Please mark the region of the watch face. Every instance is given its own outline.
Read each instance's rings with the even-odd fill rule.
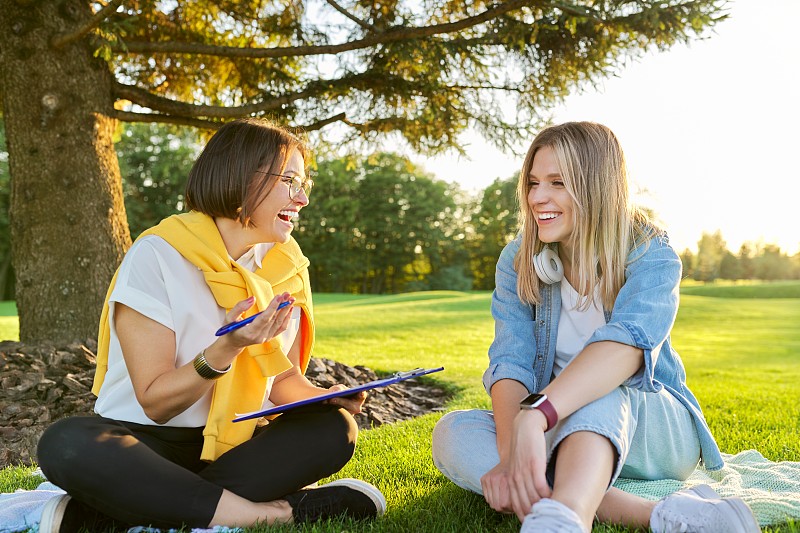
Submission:
[[[539,405],[546,399],[546,395],[537,393],[533,393],[523,399],[520,403],[520,407],[524,409],[534,409]]]

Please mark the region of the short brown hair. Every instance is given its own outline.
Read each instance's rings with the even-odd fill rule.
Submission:
[[[274,175],[257,173],[258,169],[279,175],[284,171],[289,154],[295,149],[299,151],[307,166],[310,155],[309,146],[296,135],[263,119],[245,118],[227,123],[215,132],[192,167],[188,177],[185,196],[188,209],[198,211],[213,217],[222,217],[241,221],[244,225],[248,225],[251,214],[271,189],[278,177]]]

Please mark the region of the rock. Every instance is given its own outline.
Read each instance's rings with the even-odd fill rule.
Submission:
[[[442,408],[449,396],[444,389],[430,385],[421,385],[417,379],[413,378],[399,383],[369,391],[361,413],[355,416],[360,428],[367,429],[381,425],[411,418]],[[315,358],[314,365],[310,364],[305,376],[319,387],[328,387],[337,383],[353,386],[379,379],[375,372],[363,366],[350,367],[329,359]]]
[[[0,467],[29,464],[36,461],[36,445],[43,430],[53,421],[70,416],[93,414],[94,400],[91,389],[95,368],[97,343],[93,338],[83,343],[74,343],[64,346],[55,346],[49,343],[27,344],[9,341],[0,342]],[[366,429],[407,419],[444,408],[448,395],[443,389],[411,379],[369,392],[361,413],[355,416],[360,428]],[[351,367],[329,359],[312,358],[306,373],[310,381],[318,386],[326,388],[338,383],[353,386],[380,378],[373,371],[363,366]]]

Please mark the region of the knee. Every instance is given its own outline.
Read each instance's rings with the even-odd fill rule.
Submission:
[[[49,426],[43,433],[39,440],[37,447],[37,462],[48,479],[53,480],[59,478],[58,473],[62,468],[69,469],[72,465],[86,456],[88,451],[88,447],[91,443],[87,441],[88,434],[83,427],[84,418],[80,417],[62,419]]]
[[[68,461],[79,455],[80,450],[84,448],[85,444],[81,442],[84,436],[84,432],[80,428],[80,421],[76,418],[65,418],[57,421],[48,427],[43,433],[38,443],[37,449],[37,453],[40,463],[44,461],[48,462],[53,461]]]
[[[449,448],[448,444],[454,432],[453,426],[457,418],[456,411],[451,411],[443,416],[435,425],[432,434],[432,454],[434,462],[438,467],[441,461],[441,457]]]
[[[482,476],[497,464],[499,460],[496,444],[496,432],[492,416],[489,412],[480,410],[451,411],[440,419],[433,430],[432,441],[432,455],[434,466],[447,478],[462,488],[480,494],[482,490],[480,480]]]
[[[624,432],[631,431],[635,428],[635,418],[632,413],[631,392],[629,388],[622,386],[613,390],[604,396],[593,401],[581,407],[560,422],[557,433],[570,433],[584,430],[606,435],[619,435]]]
[[[325,450],[332,462],[339,464],[343,467],[352,457],[354,453],[358,434],[358,426],[353,416],[343,408],[336,409],[326,409],[320,413],[318,422],[321,436],[320,449]]]
[[[472,419],[472,411],[459,410],[447,413],[436,423],[432,435],[432,456],[435,465],[441,470],[444,465],[452,463],[460,454],[459,450],[463,445],[471,440],[474,435],[470,435],[474,426]]]

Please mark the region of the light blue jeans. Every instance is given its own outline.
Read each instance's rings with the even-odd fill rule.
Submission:
[[[581,431],[589,431],[607,437],[616,449],[619,458],[610,485],[619,477],[648,480],[663,479],[685,480],[696,468],[700,457],[700,444],[694,421],[688,410],[665,389],[655,394],[621,386],[609,394],[585,406],[559,422],[546,436],[549,463],[558,444],[570,434]],[[432,452],[435,466],[449,479],[462,488],[482,494],[480,478],[500,462],[496,444],[496,429],[492,412],[487,410],[463,410],[447,413],[437,424],[433,432]],[[552,472],[554,465],[550,464],[547,471]]]

